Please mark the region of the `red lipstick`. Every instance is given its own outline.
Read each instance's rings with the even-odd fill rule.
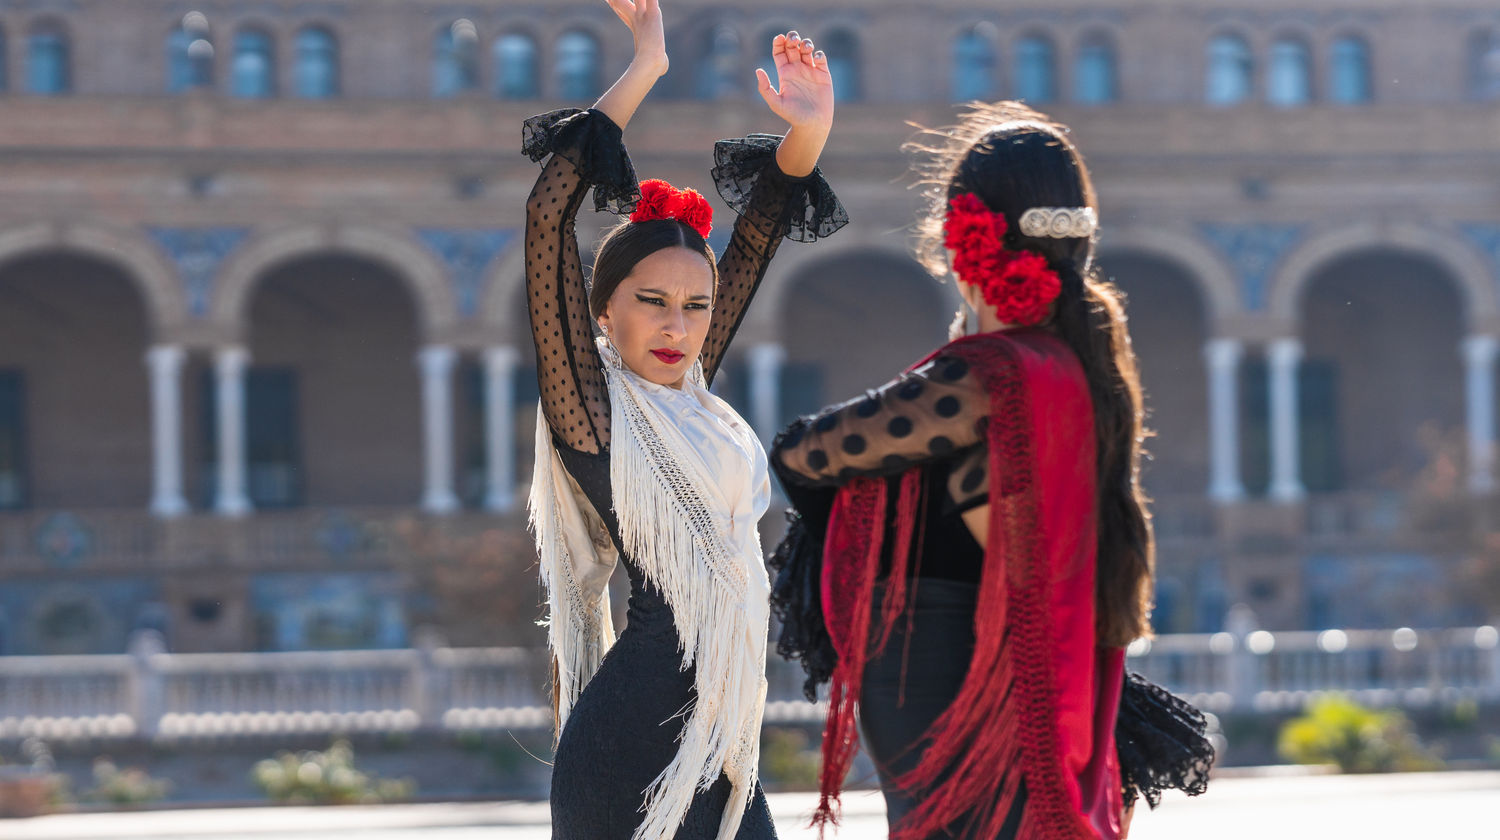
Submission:
[[[677,351],[662,348],[664,349],[654,349],[650,351],[654,356],[664,363],[670,365],[674,365],[681,361],[685,356],[685,354]]]

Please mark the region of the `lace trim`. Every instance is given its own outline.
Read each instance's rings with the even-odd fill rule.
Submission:
[[[1191,797],[1206,792],[1212,766],[1216,759],[1216,750],[1207,736],[1208,723],[1204,714],[1186,701],[1135,673],[1128,673],[1124,687],[1115,733],[1126,806],[1143,797],[1153,810],[1159,805],[1162,791],[1177,788]]]
[[[756,133],[743,138],[722,140],[715,143],[715,165],[712,172],[720,197],[737,213],[750,219],[766,236],[773,236],[781,219],[758,219],[749,214],[752,194],[757,183],[769,169],[788,182],[794,189],[802,191],[802,197],[791,196],[785,204],[786,237],[794,241],[811,242],[830,235],[846,225],[849,219],[846,211],[819,169],[804,178],[792,178],[781,173],[775,162],[775,152],[782,136]]]
[[[593,109],[585,110],[567,108],[534,116],[524,121],[522,153],[539,163],[551,154],[559,154],[573,163],[582,179],[593,185],[595,209],[623,215],[632,212],[639,197],[636,172],[623,143],[622,131],[606,114]]]

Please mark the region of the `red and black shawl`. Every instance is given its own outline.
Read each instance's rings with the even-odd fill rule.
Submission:
[[[1114,727],[1123,680],[1124,650],[1095,644],[1096,471],[1092,405],[1082,367],[1066,343],[1041,329],[963,337],[934,353],[961,359],[978,375],[990,402],[983,438],[988,447],[989,531],[975,617],[976,645],[967,677],[956,700],[923,737],[920,764],[895,783],[920,797],[921,805],[893,829],[892,838],[925,838],[948,831],[979,838],[995,837],[1025,787],[1018,838],[1118,838],[1122,808],[1120,773],[1115,752]],[[783,655],[802,658],[813,678],[830,677],[829,714],[824,733],[820,804],[813,820],[821,826],[836,821],[838,795],[857,748],[856,707],[865,662],[882,648],[906,602],[910,553],[923,485],[920,465],[893,481],[856,477],[839,488],[828,512],[818,572],[806,544],[821,527],[794,528],[777,553],[777,608],[785,623],[779,647]],[[879,610],[874,603],[883,550],[892,561]],[[888,492],[897,492],[892,546],[886,551]]]

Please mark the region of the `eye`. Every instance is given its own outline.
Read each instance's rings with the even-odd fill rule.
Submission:
[[[691,310],[707,310],[711,308],[709,304],[697,302],[687,304],[685,308]]]
[[[665,306],[665,302],[662,298],[637,294],[638,301],[651,305],[658,306]]]

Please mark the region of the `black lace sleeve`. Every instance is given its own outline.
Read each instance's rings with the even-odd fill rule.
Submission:
[[[978,377],[965,361],[953,356],[940,355],[868,394],[797,420],[780,436],[769,457],[788,482],[814,486],[840,486],[857,477],[889,476],[933,460],[950,459],[962,450],[981,444],[988,420],[989,397]],[[982,460],[977,461],[980,472],[972,477],[967,470],[959,479],[962,489],[977,491],[988,486]]]
[[[711,325],[700,356],[707,381],[711,382],[782,238],[806,242],[827,236],[847,224],[848,216],[819,169],[800,179],[783,174],[774,158],[780,136],[757,134],[745,138],[719,141],[715,147],[715,165],[712,174],[721,197],[738,215],[732,236],[719,261],[719,284]]]
[[[543,412],[557,442],[581,452],[598,453],[608,447],[610,426],[608,392],[587,306],[587,292],[575,231],[575,217],[589,188],[594,187],[596,207],[624,208],[637,197],[634,172],[624,148],[620,129],[602,112],[562,110],[527,119],[523,131],[523,151],[535,160],[547,159],[527,202],[525,240],[526,286],[531,326],[537,354],[539,387]]]
[[[1138,674],[1128,673],[1123,691],[1115,732],[1126,806],[1143,797],[1153,809],[1159,804],[1162,790],[1179,789],[1192,797],[1204,793],[1217,752],[1207,736],[1207,719],[1197,708]]]
[[[821,592],[822,557],[828,522],[836,489],[805,486],[790,480],[783,469],[774,465],[792,507],[786,513],[788,528],[767,562],[772,578],[770,605],[780,624],[776,646],[778,654],[790,661],[799,661],[806,675],[803,690],[807,701],[817,702],[817,685],[829,681],[837,663],[837,656],[824,621]]]
[[[536,163],[553,154],[561,155],[569,160],[583,181],[594,187],[595,209],[622,215],[631,212],[639,198],[637,175],[623,143],[622,131],[607,115],[595,110],[561,109],[529,118],[523,125],[523,153]]]

